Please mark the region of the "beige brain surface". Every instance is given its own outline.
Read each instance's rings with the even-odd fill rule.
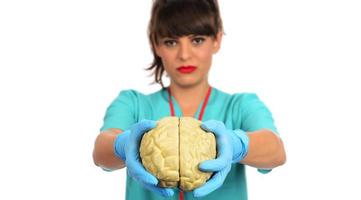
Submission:
[[[155,128],[144,134],[140,146],[140,155],[144,166],[147,170],[158,178],[160,187],[178,187],[185,191],[190,191],[204,184],[209,179],[212,173],[201,172],[198,168],[199,163],[205,160],[215,159],[216,155],[216,144],[215,137],[212,132],[207,132],[200,128],[200,121],[190,117],[166,117],[157,122],[157,126]]]

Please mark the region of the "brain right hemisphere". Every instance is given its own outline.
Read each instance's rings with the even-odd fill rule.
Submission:
[[[178,187],[184,191],[190,191],[204,184],[210,177],[213,173],[203,172],[198,169],[199,163],[205,160],[215,159],[216,155],[216,144],[214,135],[210,132],[207,132],[200,128],[200,121],[190,117],[167,117],[160,120],[155,128],[144,134],[140,146],[140,155],[144,166],[147,170],[158,178],[160,187]]]

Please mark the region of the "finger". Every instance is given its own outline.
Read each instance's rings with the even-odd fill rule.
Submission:
[[[227,167],[220,171],[214,174],[214,176],[210,179],[202,186],[198,188],[193,191],[193,196],[196,197],[202,197],[212,192],[220,187],[223,183],[229,172],[231,168],[231,165],[228,165]]]
[[[127,155],[130,155],[130,157],[134,157],[138,158],[139,156],[139,144],[142,137],[144,133],[150,129],[154,128],[156,126],[156,122],[151,120],[143,120],[139,122],[131,127],[131,133],[129,136],[128,140],[128,144],[126,148]]]
[[[200,162],[199,168],[201,171],[208,172],[214,172],[219,171],[226,167],[229,163],[230,162],[228,162],[221,158],[222,159],[214,159],[205,161],[201,163]]]
[[[210,120],[206,121],[201,124],[201,128],[207,131],[213,132],[216,136],[221,134],[225,128],[224,124],[223,123],[216,120]]]
[[[135,134],[138,140],[139,139],[140,139],[144,132],[145,132],[151,129],[156,127],[156,121],[144,119],[132,126],[132,134]]]
[[[232,158],[232,150],[230,147],[227,135],[223,134],[218,134],[216,142],[217,142],[217,158],[212,160],[204,161],[204,162],[200,164],[199,168],[203,171],[219,171],[224,168],[231,162]],[[214,132],[219,133],[224,131],[221,129],[225,129],[224,124],[220,122],[214,120],[210,120],[203,123],[204,128],[211,130],[217,130]]]
[[[143,186],[149,190],[154,192],[158,194],[163,196],[164,197],[170,197],[174,195],[174,191],[172,189],[168,188],[161,188],[157,186],[153,185],[142,184]]]
[[[143,119],[144,120],[142,120],[133,126],[136,126],[137,128],[136,132],[140,132],[142,133],[147,131],[151,129],[156,127],[156,121]]]
[[[133,158],[129,158],[131,159],[127,160],[127,165],[128,171],[131,175],[134,178],[139,182],[146,183],[144,184],[157,185],[158,183],[158,181],[156,177],[148,172],[141,164],[140,162],[133,160]]]

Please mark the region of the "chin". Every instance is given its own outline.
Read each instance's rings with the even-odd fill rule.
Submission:
[[[198,80],[182,80],[176,83],[182,87],[187,88],[195,86],[199,84],[200,83],[202,82]]]

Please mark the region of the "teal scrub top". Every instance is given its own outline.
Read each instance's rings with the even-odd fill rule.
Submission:
[[[278,134],[270,111],[255,93],[237,93],[232,95],[221,91],[213,87],[206,108],[205,108],[202,121],[211,120],[218,120],[223,122],[227,128],[232,130],[239,129],[249,132],[255,131],[261,129],[268,129]],[[164,117],[171,115],[169,106],[167,89],[164,88],[156,92],[146,95],[134,90],[124,90],[120,92],[107,109],[101,131],[111,128],[116,128],[124,130],[129,129],[131,125],[138,122],[143,119],[155,120],[156,121]],[[184,192],[184,200],[217,200],[221,199],[234,200],[247,200],[247,190],[245,170],[245,165],[236,162],[232,167],[223,184],[220,188],[201,198],[194,198],[192,192]],[[174,196],[166,198],[152,192],[144,188],[134,180],[127,174],[126,187],[126,200],[178,200],[179,196],[179,189],[174,189]],[[176,116],[181,117],[182,113],[179,104],[172,95],[172,99]],[[199,106],[194,118],[198,118],[203,102]],[[262,173],[266,173],[271,170],[257,169]]]

